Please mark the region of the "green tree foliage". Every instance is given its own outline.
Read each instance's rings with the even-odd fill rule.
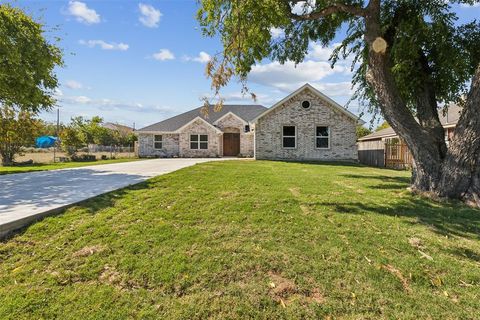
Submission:
[[[336,47],[330,59],[333,67],[339,59],[353,56],[354,83],[358,89],[353,98],[358,99],[378,110],[379,102],[373,89],[367,80],[368,62],[368,44],[365,40],[365,26],[364,17],[367,13],[366,1],[356,0],[343,1],[329,0],[305,1],[283,0],[265,0],[260,3],[255,0],[234,1],[230,0],[201,0],[201,6],[197,15],[205,35],[210,36],[219,35],[223,43],[223,51],[212,59],[207,68],[207,74],[211,77],[213,86],[217,91],[228,83],[232,76],[237,76],[245,82],[253,65],[265,59],[277,60],[281,62],[292,61],[299,63],[307,56],[310,42],[317,42],[326,46],[330,44],[343,26],[348,26],[347,33],[340,46]],[[474,21],[457,27],[458,18],[447,1],[386,0],[369,2],[381,2],[381,27],[384,31],[390,50],[393,76],[403,98],[411,108],[415,108],[417,95],[426,79],[423,62],[427,63],[438,102],[458,102],[459,97],[467,91],[467,84],[480,60],[480,26]],[[274,39],[271,34],[271,28],[281,28],[284,32],[284,36]],[[474,2],[467,0],[454,2],[469,4]],[[296,13],[291,13],[294,6],[298,7]]]
[[[63,149],[71,154],[75,154],[79,148],[88,146],[90,144],[94,144],[108,146],[131,146],[137,138],[135,134],[122,130],[115,130],[107,128],[103,125],[103,120],[100,116],[95,116],[89,119],[79,116],[71,119],[71,123],[67,127],[62,128],[60,136]]]
[[[21,10],[13,7],[8,4],[0,4],[0,105],[17,108],[35,113],[41,110],[51,108],[55,103],[54,93],[59,83],[54,72],[55,68],[63,65],[61,50],[54,44],[50,43],[45,36],[46,31],[44,25],[36,21]]]
[[[0,4],[0,115],[1,119],[0,138],[0,153],[2,157],[2,165],[12,164],[15,156],[21,152],[21,147],[32,145],[37,131],[41,125],[34,117],[39,111],[51,108],[56,103],[54,96],[58,81],[53,69],[63,65],[61,50],[47,40],[45,26],[26,14],[20,9],[12,7],[8,4]]]
[[[376,132],[390,127],[390,126],[387,121],[385,121],[383,122],[375,128],[375,130]]]
[[[57,136],[57,125],[56,123],[48,122],[40,119],[39,123],[38,136]],[[65,126],[61,123],[60,122],[58,129],[58,136],[61,133]]]
[[[363,127],[365,126],[359,125],[356,128],[356,133],[357,139],[361,138],[372,133],[370,129]]]
[[[21,147],[34,145],[35,135],[39,125],[39,121],[33,117],[31,113],[27,111],[17,111],[13,108],[4,106],[5,107],[0,108],[0,154],[3,166],[12,165],[14,162],[15,156],[21,153]]]
[[[76,128],[72,126],[66,126],[62,131],[60,135],[60,139],[62,150],[70,156],[75,155],[79,149],[85,145],[81,132]]]

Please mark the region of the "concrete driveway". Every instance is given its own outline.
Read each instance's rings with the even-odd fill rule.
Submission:
[[[95,196],[141,182],[153,177],[164,174],[199,163],[214,161],[227,160],[224,158],[217,159],[158,159],[90,166],[77,168],[25,173],[0,175],[0,238],[15,230],[25,226],[45,216],[59,211],[65,207]]]

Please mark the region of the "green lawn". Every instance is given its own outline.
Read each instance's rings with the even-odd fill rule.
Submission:
[[[42,171],[60,169],[73,168],[93,165],[106,164],[134,161],[140,160],[135,158],[122,158],[120,159],[102,160],[87,162],[69,162],[59,163],[37,164],[21,166],[8,166],[6,167],[0,166],[0,175],[6,174],[19,173],[29,172],[36,171]]]
[[[226,161],[201,164],[150,180],[139,185],[96,198],[33,225],[19,235],[0,244],[0,319],[155,319],[247,319],[478,319],[480,306],[480,212],[457,204],[440,204],[411,195],[406,189],[409,180],[407,172],[395,171],[340,164],[308,164],[256,161]]]

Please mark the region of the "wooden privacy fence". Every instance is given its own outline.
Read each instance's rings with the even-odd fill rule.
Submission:
[[[400,169],[407,169],[411,168],[413,159],[411,153],[406,144],[402,143],[393,143],[385,142],[385,167],[389,168]]]
[[[393,141],[389,140],[385,141],[364,141],[358,144],[358,154],[359,162],[370,166],[391,168],[398,169],[407,169],[411,168],[413,159],[411,153],[406,145],[397,139]]]
[[[381,167],[385,167],[385,143],[382,141],[365,141],[358,144],[358,154],[359,162],[370,166]]]

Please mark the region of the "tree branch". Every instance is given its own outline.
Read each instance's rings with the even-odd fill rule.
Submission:
[[[291,18],[298,21],[316,20],[322,18],[335,13],[348,13],[357,16],[364,17],[366,13],[365,9],[359,6],[342,4],[338,3],[327,7],[321,9],[321,10],[305,14],[299,15],[291,12],[290,15]]]

